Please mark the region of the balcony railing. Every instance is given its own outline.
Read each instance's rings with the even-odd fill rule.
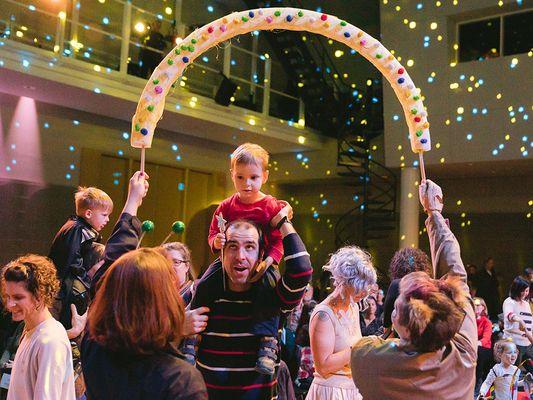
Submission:
[[[126,75],[147,79],[152,71],[179,40],[175,21],[135,5],[131,1],[113,0],[85,0],[73,0],[67,8],[64,1],[54,1],[0,0],[0,37],[55,53],[58,58],[73,58],[93,64],[96,70],[105,68]],[[235,105],[258,112],[264,115],[302,123],[305,113],[303,102],[298,98],[281,90],[284,85],[281,66],[267,54],[258,52],[258,31],[252,34],[252,51],[229,41],[202,54],[187,70],[177,84],[181,90],[207,97],[214,98],[224,75],[239,85],[231,100]]]

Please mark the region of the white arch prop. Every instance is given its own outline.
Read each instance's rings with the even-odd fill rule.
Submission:
[[[420,154],[431,149],[429,124],[419,89],[417,89],[406,70],[390,52],[377,40],[360,29],[334,16],[303,9],[287,8],[265,8],[236,12],[212,22],[193,32],[171,51],[154,71],[144,89],[132,120],[131,146],[138,148],[150,148],[157,123],[161,117],[165,106],[165,99],[173,83],[180,77],[187,66],[205,51],[223,41],[230,39],[235,36],[257,30],[266,30],[281,29],[313,32],[343,43],[357,51],[374,65],[388,80],[403,108],[409,130],[412,151]]]

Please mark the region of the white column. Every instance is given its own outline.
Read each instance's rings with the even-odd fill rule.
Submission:
[[[223,73],[225,77],[230,78],[231,68],[231,43],[229,43],[225,45],[223,55]]]
[[[123,74],[127,74],[128,63],[129,55],[129,45],[131,33],[131,26],[132,4],[129,0],[124,3],[123,7],[122,34],[121,32],[122,39],[121,44],[120,67],[119,71]]]
[[[258,54],[258,44],[259,36],[254,34],[252,36],[252,47],[251,64],[250,81],[252,82],[250,88],[250,93],[253,97],[255,103],[256,85],[254,84],[255,80],[256,79],[254,79],[257,74]]]
[[[70,47],[71,52],[69,57],[74,57],[77,50],[72,44],[73,42],[77,46],[78,40],[78,32],[79,20],[80,8],[81,4],[79,0],[75,0],[72,4],[72,9],[71,16],[72,14],[71,24],[70,37],[69,41],[71,42]]]
[[[268,117],[270,109],[270,95],[271,81],[272,61],[269,56],[265,61],[264,84],[263,97],[262,114]]]
[[[419,176],[418,169],[413,167],[406,167],[401,169],[401,187],[400,210],[400,233],[399,248],[412,247],[418,247],[419,241],[419,205],[418,190]]]

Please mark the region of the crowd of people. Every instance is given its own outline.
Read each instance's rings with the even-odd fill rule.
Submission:
[[[136,214],[149,190],[149,175],[137,171],[130,180],[127,201],[106,244],[100,244],[100,231],[109,221],[114,201],[98,188],[80,188],[75,197],[76,215],[70,218],[55,236],[49,257],[29,254],[9,262],[1,272],[2,309],[10,313],[11,323],[2,315],[0,398],[12,400],[41,399],[274,399],[282,400],[305,399],[456,399],[493,398],[499,400],[530,398],[533,325],[529,292],[531,271],[513,280],[501,315],[497,291],[499,284],[492,258],[487,260],[482,271],[463,267],[458,243],[442,213],[444,197],[439,186],[428,180],[420,184],[420,201],[427,215],[426,225],[431,249],[430,257],[415,247],[396,251],[389,265],[390,284],[385,291],[377,286],[377,273],[368,251],[356,246],[344,246],[333,253],[324,267],[334,290],[328,292],[311,284],[313,269],[305,246],[291,222],[293,211],[289,204],[260,191],[268,176],[268,153],[258,145],[246,143],[235,150],[231,159],[231,176],[236,192],[216,208],[207,242],[218,257],[196,281],[191,274],[191,253],[185,244],[176,241],[153,248],[141,247],[141,224]]]

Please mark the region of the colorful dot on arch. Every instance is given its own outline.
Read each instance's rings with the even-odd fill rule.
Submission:
[[[182,60],[184,63],[188,63],[189,62],[189,58],[185,56],[182,58]]]
[[[328,18],[329,17],[325,14],[322,14],[320,18],[321,18],[322,21],[326,21]]]

